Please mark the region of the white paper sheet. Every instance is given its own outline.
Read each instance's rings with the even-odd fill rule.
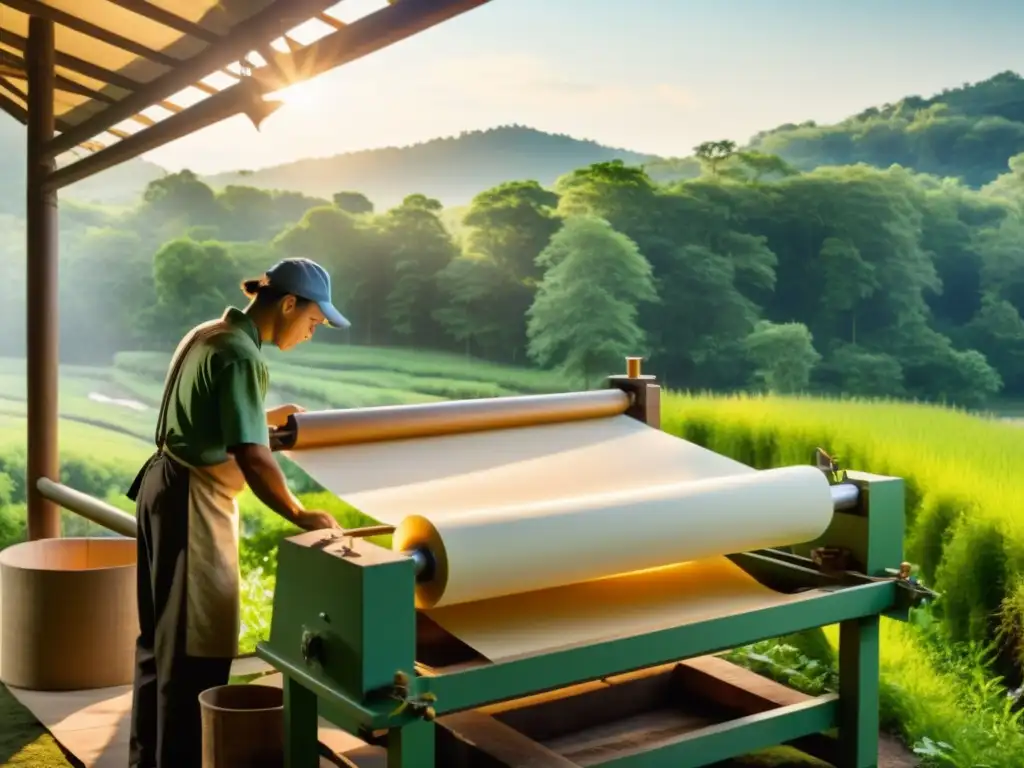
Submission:
[[[578,422],[296,451],[288,455],[315,480],[369,516],[398,527],[394,539],[396,550],[416,545],[430,547],[440,567],[433,581],[418,585],[417,606],[458,638],[493,660],[614,635],[627,634],[697,616],[711,598],[726,612],[748,605],[768,605],[788,598],[766,589],[719,555],[813,540],[827,528],[833,511],[828,482],[822,473],[809,465],[762,472],[624,416]],[[673,564],[656,576],[637,576],[634,572]]]

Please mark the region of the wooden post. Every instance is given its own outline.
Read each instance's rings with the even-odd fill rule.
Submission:
[[[55,67],[54,24],[46,19],[31,16],[25,55],[28,83],[26,232],[27,278],[27,496],[28,536],[30,540],[61,536],[59,507],[41,495],[35,485],[40,476],[59,481],[58,436],[58,283],[57,200],[55,191],[48,191],[46,181],[55,168],[54,160],[46,158],[47,145],[54,135],[54,93]]]

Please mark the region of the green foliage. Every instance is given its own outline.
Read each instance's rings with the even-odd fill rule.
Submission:
[[[638,304],[657,300],[650,265],[633,242],[626,236],[613,230],[605,220],[587,217],[571,217],[537,258],[546,271],[528,315],[529,354],[544,366],[555,365],[569,378],[581,383],[584,389],[594,383],[595,377],[613,370],[622,357],[645,348],[644,333],[636,321]]]
[[[570,217],[596,217],[633,242],[650,266],[652,286],[661,301],[637,301],[631,321],[595,311],[588,334],[597,344],[600,316],[618,333],[583,364],[603,373],[618,367],[620,354],[647,354],[649,369],[667,383],[695,389],[738,390],[754,380],[783,391],[913,398],[982,409],[1001,397],[1024,397],[1024,196],[1022,152],[1001,148],[1004,173],[983,190],[897,166],[795,164],[757,143],[743,148],[730,141],[706,141],[697,148],[685,176],[668,184],[664,164],[628,165],[639,157],[592,157],[548,188],[544,177],[519,176],[478,192],[458,217],[429,195],[413,192],[389,209],[375,212],[367,190],[321,193],[325,199],[232,184],[218,191],[187,170],[152,182],[138,207],[118,212],[78,205],[63,222],[62,348],[67,361],[105,360],[120,351],[171,348],[187,327],[244,300],[237,285],[282,256],[311,256],[331,271],[336,299],[354,324],[346,333],[322,334],[327,342],[373,346],[405,345],[520,365],[532,359],[561,370],[568,353],[537,341],[566,331],[542,328],[565,315],[550,298],[556,263],[539,259]],[[913,99],[859,116],[841,130],[884,119],[918,132],[948,119],[1018,121],[1019,77],[1003,75],[980,85],[943,94],[944,101]],[[0,283],[0,318],[11,331],[0,340],[0,354],[22,354],[24,342],[24,269],[21,239],[16,229],[0,237],[9,274]],[[764,362],[780,335],[764,329],[804,326],[815,348],[797,365]],[[487,145],[492,140],[529,142],[533,133],[516,128],[436,143],[434,149]],[[609,296],[585,269],[572,293],[607,303]],[[328,397],[318,387],[293,390],[313,399]]]
[[[768,640],[731,651],[725,656],[731,661],[764,676],[812,696],[838,691],[838,676],[835,666],[807,656],[794,646],[787,643]]]
[[[744,341],[748,355],[756,367],[754,373],[756,379],[765,385],[770,392],[781,394],[799,393],[807,388],[814,368],[821,359],[820,354],[814,349],[812,336],[806,326],[800,323],[775,324],[765,321],[758,323],[754,330]]]
[[[1005,170],[1007,159],[1024,151],[1024,79],[1012,72],[1004,72],[977,84],[946,91],[932,98],[907,97],[896,103],[867,110],[834,126],[819,126],[812,122],[784,125],[755,137],[751,147],[767,153],[778,155],[803,170],[825,165],[849,165],[863,162],[882,168],[897,164],[931,174],[960,178],[972,186],[980,186],[993,180]]]

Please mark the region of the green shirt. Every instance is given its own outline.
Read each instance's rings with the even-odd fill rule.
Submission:
[[[261,340],[256,326],[246,314],[235,308],[229,308],[220,320],[202,324],[193,330],[203,334],[186,353],[168,402],[166,447],[171,453],[192,466],[203,467],[221,463],[230,459],[228,449],[241,444],[260,444],[269,446],[269,434],[264,402],[268,390],[269,374],[261,353]]]

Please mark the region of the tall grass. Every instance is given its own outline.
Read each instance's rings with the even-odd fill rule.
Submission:
[[[756,467],[808,462],[815,447],[824,447],[847,468],[903,477],[907,487],[907,556],[921,567],[923,577],[943,594],[943,617],[954,642],[986,642],[999,635],[1007,649],[1019,656],[1024,601],[1024,489],[1018,479],[1024,472],[1024,432],[1020,428],[940,407],[902,403],[738,396],[700,396],[670,395],[663,408],[664,429]]]

